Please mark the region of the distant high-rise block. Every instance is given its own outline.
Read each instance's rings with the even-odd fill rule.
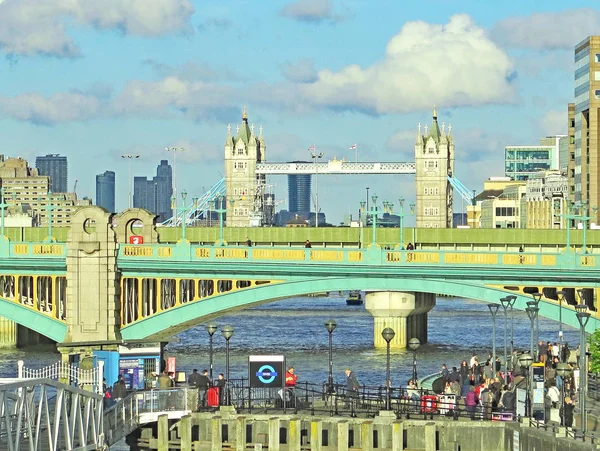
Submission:
[[[173,182],[172,169],[167,160],[161,160],[160,164],[157,168],[157,174],[151,181],[144,177],[134,177],[133,207],[138,208],[143,208],[158,215],[157,222],[162,222],[172,217],[171,198],[173,194]]]
[[[308,215],[311,210],[311,174],[288,174],[288,192],[289,212],[298,214],[305,219],[308,219]]]
[[[98,174],[96,177],[96,205],[101,206],[111,213],[116,212],[115,207],[115,172],[111,171],[106,171],[102,174]]]
[[[36,157],[36,167],[38,170],[39,175],[50,177],[51,191],[59,193],[64,193],[68,192],[68,168],[67,157],[56,154],[48,154],[48,155]]]

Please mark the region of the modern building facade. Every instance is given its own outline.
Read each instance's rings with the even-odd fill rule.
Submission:
[[[115,172],[111,171],[106,171],[102,174],[98,174],[96,177],[96,205],[100,206],[113,213],[116,212],[115,207]]]
[[[311,175],[307,174],[288,174],[288,208],[290,213],[296,214],[305,219],[309,218],[311,210]]]
[[[262,125],[259,129],[259,135],[255,136],[254,125],[248,125],[248,118],[245,106],[241,124],[236,127],[236,134],[235,139],[231,133],[231,124],[228,125],[224,149],[225,159],[225,167],[227,222],[227,227],[245,227],[266,225],[269,220],[266,205],[265,188],[265,175],[256,174],[257,163],[266,162],[266,146],[262,132]]]
[[[134,177],[133,208],[142,208],[152,212],[158,215],[157,222],[163,222],[173,216],[173,208],[171,198],[173,194],[173,179],[172,168],[167,160],[161,160],[157,168],[156,176],[150,180],[142,176]]]
[[[525,184],[508,185],[498,197],[491,197],[481,202],[481,211],[480,222],[481,228],[522,228],[520,211],[521,201],[525,194]]]
[[[600,206],[600,83],[600,36],[590,36],[576,45],[574,52],[575,71],[574,76],[574,160],[574,166],[573,183],[574,187],[573,200],[577,202],[587,202],[589,210],[585,212],[593,216],[591,222],[598,223],[598,213],[593,210],[593,206]]]
[[[68,166],[67,157],[56,154],[48,154],[48,155],[36,157],[36,165],[39,175],[44,176],[48,176],[50,179],[50,187],[53,192],[58,193],[64,193],[68,192]]]
[[[448,127],[448,134],[445,133],[445,125],[438,126],[436,107],[434,107],[432,124],[430,130],[425,124],[424,135],[421,131],[421,123],[418,124],[418,132],[415,145],[416,185],[416,226],[420,228],[451,228],[453,215],[453,189],[448,180],[448,176],[453,177],[454,173],[454,145],[451,133],[451,126]]]
[[[505,175],[516,181],[525,181],[534,176],[537,172],[550,170],[553,166],[553,157],[557,150],[555,146],[551,145],[539,145],[535,146],[505,146]],[[558,157],[556,163],[556,168],[558,165]]]

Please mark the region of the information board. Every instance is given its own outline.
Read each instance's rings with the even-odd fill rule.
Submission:
[[[285,357],[280,355],[267,355],[263,356],[249,356],[249,375],[250,387],[254,388],[263,387],[282,388],[285,384]]]

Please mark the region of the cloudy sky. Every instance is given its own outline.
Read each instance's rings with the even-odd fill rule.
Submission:
[[[69,157],[69,186],[78,180],[78,195],[95,197],[95,175],[110,169],[117,173],[117,208],[127,207],[127,164],[119,155],[138,152],[142,157],[133,163],[133,175],[152,176],[160,159],[172,158],[163,148],[178,145],[187,149],[177,159],[178,189],[198,196],[219,180],[223,171],[223,147],[228,123],[239,124],[243,105],[247,105],[250,123],[263,126],[269,162],[307,159],[312,144],[329,159],[355,158],[348,146],[357,143],[360,161],[414,161],[414,142],[418,123],[430,123],[432,106],[437,105],[439,120],[452,125],[456,146],[456,175],[468,188],[480,190],[486,177],[503,175],[503,149],[505,145],[536,144],[541,136],[566,132],[566,109],[573,96],[573,46],[590,34],[600,34],[600,15],[596,1],[578,0],[576,9],[565,9],[566,2],[483,2],[476,0],[425,0],[418,2],[347,0],[271,0],[267,1],[163,0],[0,0],[0,136],[3,155],[30,158],[48,153],[60,153]],[[397,203],[397,197],[414,198],[414,176],[320,176],[319,204],[335,224],[348,212],[355,212],[367,186],[380,197]],[[287,179],[281,176],[269,179],[279,199],[286,200]]]

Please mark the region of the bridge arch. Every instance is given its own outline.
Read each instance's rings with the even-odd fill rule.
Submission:
[[[513,293],[480,284],[463,281],[449,281],[437,279],[424,281],[423,279],[377,277],[349,278],[335,278],[303,279],[263,285],[258,287],[225,294],[208,299],[189,303],[182,306],[159,313],[122,328],[121,333],[124,340],[164,337],[178,333],[213,318],[242,309],[294,296],[304,295],[316,292],[350,290],[428,292],[443,295],[473,299],[488,303],[500,304],[500,298]],[[540,315],[557,321],[559,316],[559,304],[542,300],[540,304]],[[514,306],[515,310],[523,310],[527,307],[526,302],[532,300],[532,297],[514,293],[517,297]],[[563,323],[575,327],[579,327],[575,314],[563,314]],[[593,332],[597,326],[597,320],[588,322],[588,331]],[[562,309],[570,309],[565,304]]]
[[[56,319],[34,310],[28,307],[0,297],[0,309],[2,316],[19,324],[35,331],[59,343],[64,341],[67,333],[67,325]]]

